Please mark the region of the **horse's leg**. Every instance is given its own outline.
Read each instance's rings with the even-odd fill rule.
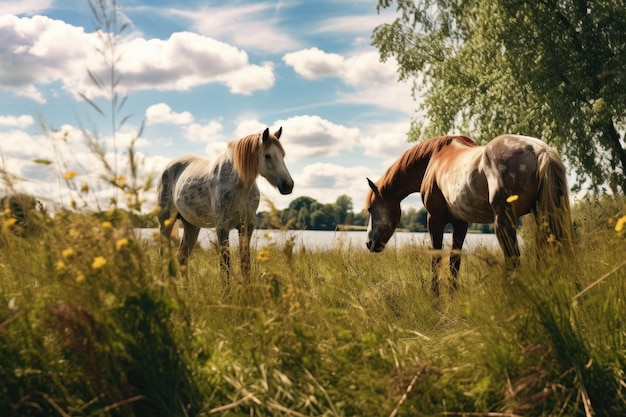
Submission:
[[[439,252],[442,248],[443,242],[443,235],[445,226],[445,222],[439,218],[435,218],[429,213],[427,217],[427,223],[433,249]],[[437,274],[441,260],[441,254],[437,254],[432,256],[431,265],[432,274],[431,287],[432,292],[436,296],[440,295]]]
[[[520,259],[520,252],[517,239],[516,228],[516,219],[511,204],[505,203],[501,205],[494,205],[494,215],[495,213],[494,229],[500,246],[503,250],[507,269],[514,269],[519,265]]]
[[[230,281],[230,262],[229,239],[229,228],[216,227],[216,231],[218,242],[217,242],[220,253],[220,265],[221,269],[225,272],[227,285]]]
[[[453,235],[452,252],[450,256],[450,270],[452,274],[453,279],[452,283],[453,289],[457,290],[457,279],[458,273],[460,269],[461,259],[461,251],[467,232],[468,227],[468,223],[463,221],[452,221],[453,231]]]
[[[251,224],[243,224],[239,230],[239,243],[241,263],[241,268],[244,284],[244,285],[248,285],[250,281],[250,242],[254,226]]]
[[[183,224],[184,230],[183,237],[180,245],[177,252],[177,258],[180,265],[181,272],[185,274],[186,273],[188,261],[192,251],[196,243],[200,229],[200,228],[190,223],[183,219],[181,219]]]
[[[159,204],[160,210],[157,216],[159,222],[160,228],[160,234],[165,238],[168,243],[172,238],[172,233],[176,223],[178,212],[171,200],[167,200],[161,196]]]

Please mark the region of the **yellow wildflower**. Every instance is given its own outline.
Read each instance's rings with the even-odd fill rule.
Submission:
[[[75,200],[74,199],[70,199],[70,206],[75,209],[76,209],[77,205]]]
[[[262,262],[265,262],[269,260],[270,258],[270,251],[267,249],[261,249],[257,254],[256,259]]]
[[[69,236],[74,239],[78,238],[80,236],[80,232],[77,230],[72,228],[72,229],[69,230]]]
[[[126,176],[124,175],[119,175],[115,177],[114,178],[114,182],[116,186],[122,189],[125,187]]]
[[[506,200],[507,203],[512,203],[518,200],[519,198],[519,196],[517,195],[510,195]]]
[[[89,192],[89,185],[87,183],[83,183],[81,186],[81,192],[85,193]]]
[[[617,220],[615,227],[616,233],[617,231],[619,233],[623,231],[624,227],[625,225],[626,227],[626,216],[623,216]]]
[[[8,228],[17,222],[17,219],[15,218],[9,218],[5,220],[4,220],[3,224],[3,228]]]
[[[127,246],[129,242],[127,238],[121,238],[123,239],[119,239],[116,243],[116,248],[118,251]]]
[[[65,269],[65,263],[62,261],[57,261],[55,265],[55,270],[57,271],[61,271]]]
[[[63,250],[62,253],[63,258],[67,259],[74,255],[74,251],[73,248],[67,248]]]
[[[108,221],[105,221],[101,223],[101,227],[104,229],[111,229],[112,227],[112,223]]]
[[[85,280],[85,275],[81,273],[82,274],[77,275],[76,278],[76,282],[79,284],[83,283]]]
[[[11,214],[11,210],[10,208],[6,208],[4,209],[4,213],[6,216],[10,216]]]
[[[72,170],[67,172],[64,174],[64,179],[68,180],[72,180],[78,173],[76,170]]]
[[[107,262],[105,258],[101,256],[96,256],[98,257],[95,257],[92,263],[92,268],[95,269],[99,269],[103,267],[106,263]]]
[[[174,221],[173,219],[166,219],[163,224],[164,224],[165,227],[169,227]]]

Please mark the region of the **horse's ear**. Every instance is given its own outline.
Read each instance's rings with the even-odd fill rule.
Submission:
[[[278,139],[280,139],[280,137],[282,133],[282,125],[274,134],[274,136]]]
[[[268,140],[269,136],[269,128],[267,128],[263,131],[262,136],[262,142],[264,143]]]
[[[366,177],[369,186],[376,195],[380,195],[380,193],[377,186],[368,178]]]

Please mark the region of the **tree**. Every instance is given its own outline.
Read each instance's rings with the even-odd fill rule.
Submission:
[[[348,195],[342,195],[337,198],[335,205],[337,206],[337,212],[338,216],[337,223],[340,224],[346,224],[350,223],[347,220],[352,217],[353,211],[353,204],[352,200]]]
[[[379,26],[374,30],[373,43],[379,50],[382,60],[396,58],[400,80],[414,80],[414,95],[422,94],[424,98],[421,108],[427,121],[413,120],[409,138],[415,140],[454,131],[466,131],[480,143],[506,132],[520,133],[540,137],[558,149],[576,171],[578,188],[588,179],[588,186],[595,190],[608,183],[615,192],[619,186],[626,191],[626,150],[623,144],[626,120],[626,10],[622,0],[548,0],[524,2],[518,0],[468,1],[432,0],[395,0],[400,16],[392,23]],[[379,0],[378,9],[390,7],[394,0]]]

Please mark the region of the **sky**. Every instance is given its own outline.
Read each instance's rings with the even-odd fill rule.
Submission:
[[[409,146],[406,136],[417,106],[408,83],[398,81],[395,61],[381,62],[377,51],[370,43],[374,27],[394,19],[394,11],[376,12],[376,0],[205,1],[119,0],[118,26],[127,25],[115,49],[119,56],[115,69],[120,78],[116,88],[121,106],[115,113],[103,93],[108,90],[96,87],[90,73],[107,80],[107,66],[102,55],[103,39],[86,0],[0,0],[0,158],[4,170],[13,176],[16,189],[65,205],[79,194],[81,184],[90,184],[91,196],[102,204],[110,198],[111,189],[97,183],[105,168],[88,146],[85,131],[94,134],[115,172],[126,173],[128,148],[133,139],[143,175],[159,174],[171,158],[188,153],[213,158],[225,150],[229,141],[266,129],[284,128],[281,140],[286,152],[285,162],[295,182],[293,193],[284,197],[261,177],[257,181],[263,196],[281,210],[297,197],[310,196],[322,203],[334,203],[341,194],[352,198],[355,211],[362,210],[367,189],[366,176],[376,181],[386,169]],[[417,195],[406,200],[402,208],[422,206]],[[149,191],[144,207],[154,205],[155,191]],[[66,182],[63,174],[75,170],[78,175]],[[114,134],[112,124],[124,121]],[[89,102],[95,104],[105,114],[99,114]]]

